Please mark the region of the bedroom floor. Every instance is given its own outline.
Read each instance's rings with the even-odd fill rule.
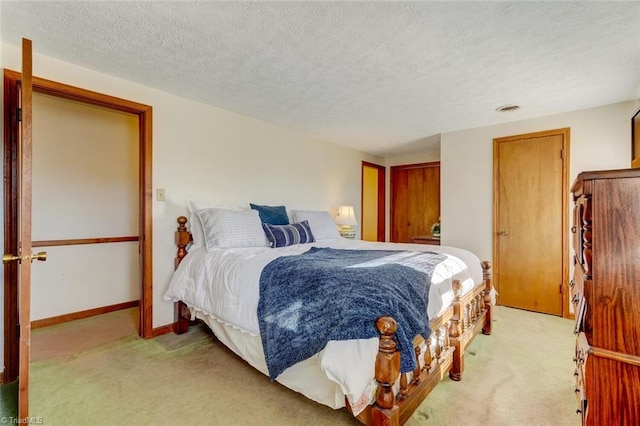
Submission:
[[[31,416],[41,416],[46,424],[78,425],[83,424],[106,425],[130,423],[150,424],[189,423],[212,425],[359,425],[345,410],[332,410],[268,380],[224,347],[201,325],[180,336],[172,334],[149,340],[137,338],[137,311],[130,309],[34,331],[31,377]],[[452,382],[448,378],[438,386],[410,419],[407,425],[465,425],[520,426],[539,425],[570,426],[580,424],[575,409],[572,358],[573,346],[572,321],[498,306],[495,313],[493,336],[478,336],[467,352],[465,373],[461,382]]]
[[[120,340],[137,336],[139,312],[138,307],[64,323],[49,327],[39,328],[32,330],[31,357],[32,362],[46,361],[63,357],[68,357],[92,350]]]

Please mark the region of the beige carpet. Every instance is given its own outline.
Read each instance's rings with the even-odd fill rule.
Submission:
[[[145,340],[135,337],[135,313],[123,311],[34,331],[34,358],[31,373],[31,416],[40,416],[46,425],[118,425],[126,423],[148,425],[182,424],[225,425],[349,425],[358,423],[344,410],[336,411],[313,402],[277,384],[270,383],[267,377],[254,370],[219,343],[203,328],[194,328],[187,336],[166,335],[153,340]],[[460,383],[447,379],[438,386],[410,419],[408,425],[517,425],[569,426],[580,424],[575,408],[572,359],[573,345],[572,322],[559,318],[506,308],[497,307],[493,336],[478,336],[468,351],[464,376]],[[101,338],[73,338],[76,329],[84,333],[93,327],[100,331]],[[113,335],[110,340],[102,331],[110,329]],[[66,340],[73,344],[68,347],[61,345]],[[42,354],[43,347],[50,348]]]

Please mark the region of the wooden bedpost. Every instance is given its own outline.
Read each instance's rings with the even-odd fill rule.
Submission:
[[[175,233],[175,242],[178,248],[176,258],[174,262],[174,268],[177,268],[182,260],[187,254],[186,248],[190,241],[190,235],[186,227],[187,219],[184,215],[177,218],[178,225],[177,230]],[[176,334],[182,334],[188,331],[190,320],[188,307],[181,302],[176,302],[174,308],[175,312],[174,314],[176,322],[175,331]]]
[[[452,368],[449,373],[450,378],[455,381],[460,381],[462,373],[464,369],[464,359],[462,355],[462,349],[461,340],[464,330],[464,316],[463,307],[461,302],[462,290],[462,283],[458,280],[453,280],[452,285],[454,294],[453,313],[449,332],[452,345],[455,351],[460,356],[454,356]]]
[[[492,306],[491,295],[492,289],[491,274],[490,270],[491,266],[490,262],[484,261],[481,263],[483,271],[483,278],[485,283],[485,287],[483,292],[483,296],[484,306],[486,311],[485,320],[482,331],[486,335],[490,335],[492,331]]]
[[[400,371],[400,354],[396,348],[396,344],[393,337],[397,330],[397,324],[395,320],[388,316],[384,316],[377,319],[376,326],[380,334],[379,351],[376,358],[375,367],[375,378],[378,383],[378,389],[375,403],[372,408],[371,413],[371,424],[379,426],[399,426],[400,422],[400,409],[396,404],[393,386],[399,377]]]
[[[180,216],[177,218],[178,226],[177,230],[175,233],[175,243],[178,248],[176,258],[174,262],[174,267],[176,270],[178,266],[187,253],[186,248],[190,241],[190,235],[186,228],[187,218],[184,216]]]

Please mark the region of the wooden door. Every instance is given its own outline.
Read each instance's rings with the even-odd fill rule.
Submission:
[[[361,211],[361,239],[367,241],[385,241],[385,182],[386,178],[385,167],[375,164],[363,161],[362,164],[362,183],[361,202],[362,206]]]
[[[13,253],[5,253],[3,257],[3,263],[19,262],[17,286],[19,331],[18,382],[18,416],[21,422],[28,420],[29,406],[29,371],[31,334],[30,313],[31,289],[31,263],[34,259],[46,260],[46,253],[32,254],[31,238],[32,148],[32,44],[30,40],[23,39],[22,46],[22,69],[20,93],[20,128],[18,136],[18,178],[19,194],[16,218],[18,226],[18,242],[17,251]]]
[[[430,235],[431,226],[440,220],[440,162],[434,162],[391,167],[391,241],[409,243],[414,242],[413,237]]]
[[[494,275],[500,305],[563,316],[568,304],[564,295],[568,272],[568,239],[567,235],[568,207],[568,186],[567,165],[569,129],[494,139]]]

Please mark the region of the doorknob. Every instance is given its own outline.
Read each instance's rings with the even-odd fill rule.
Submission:
[[[16,260],[21,261],[22,258],[19,256],[15,256],[11,254],[3,254],[3,263],[5,264]]]
[[[498,234],[500,236],[506,236],[510,233],[506,230],[501,230],[503,231],[499,231]]]
[[[39,252],[34,254],[32,253],[30,257],[32,262],[34,261],[32,260],[45,261],[47,260],[47,252]]]
[[[42,261],[46,261],[47,257],[47,252],[40,252],[36,253],[26,256],[19,256],[21,255],[16,256],[11,254],[4,254],[2,259],[4,264],[14,261],[22,262],[24,260],[28,260],[32,262],[35,260]]]

